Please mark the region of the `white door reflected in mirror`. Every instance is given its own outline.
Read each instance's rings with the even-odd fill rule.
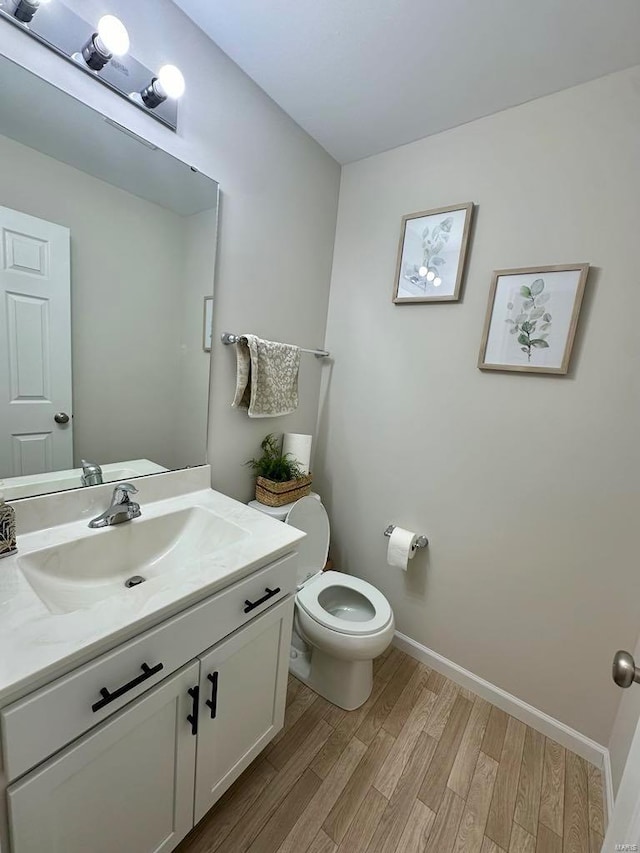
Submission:
[[[0,207],[0,338],[6,342],[8,358],[0,359],[0,398],[2,433],[0,440],[0,478],[35,475],[73,467],[73,427],[70,417],[63,423],[58,415],[72,410],[70,271],[70,233],[68,228],[4,207]]]

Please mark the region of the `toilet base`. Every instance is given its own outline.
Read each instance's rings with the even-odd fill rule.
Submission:
[[[331,703],[347,711],[355,710],[365,703],[371,694],[373,685],[373,660],[348,661],[336,658],[316,648],[312,648],[306,652],[297,651],[297,656],[290,658],[290,672],[297,678]]]

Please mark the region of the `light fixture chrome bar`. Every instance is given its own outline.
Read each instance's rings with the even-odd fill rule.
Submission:
[[[226,345],[234,344],[242,341],[247,342],[245,337],[231,333],[226,332],[221,335],[222,343]],[[310,349],[299,347],[301,352],[312,354],[317,358],[325,358],[330,356],[330,352],[325,350]]]

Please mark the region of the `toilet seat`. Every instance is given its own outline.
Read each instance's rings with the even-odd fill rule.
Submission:
[[[386,628],[393,617],[390,604],[382,593],[369,583],[361,579],[335,571],[326,571],[319,578],[308,583],[297,593],[296,602],[316,622],[339,633],[354,636],[362,636],[374,634]],[[330,591],[334,589],[338,591],[334,594]],[[372,614],[367,618],[369,610]]]

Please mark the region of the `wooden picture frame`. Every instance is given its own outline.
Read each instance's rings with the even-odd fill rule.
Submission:
[[[393,299],[394,304],[411,304],[429,302],[447,302],[458,301],[465,271],[474,204],[470,202],[408,214],[402,217]]]
[[[484,370],[557,374],[567,374],[590,264],[575,264],[544,266],[499,270],[493,272],[478,361],[478,368]]]
[[[213,325],[213,296],[204,297],[203,322],[203,351],[207,353],[211,352],[212,347]]]

